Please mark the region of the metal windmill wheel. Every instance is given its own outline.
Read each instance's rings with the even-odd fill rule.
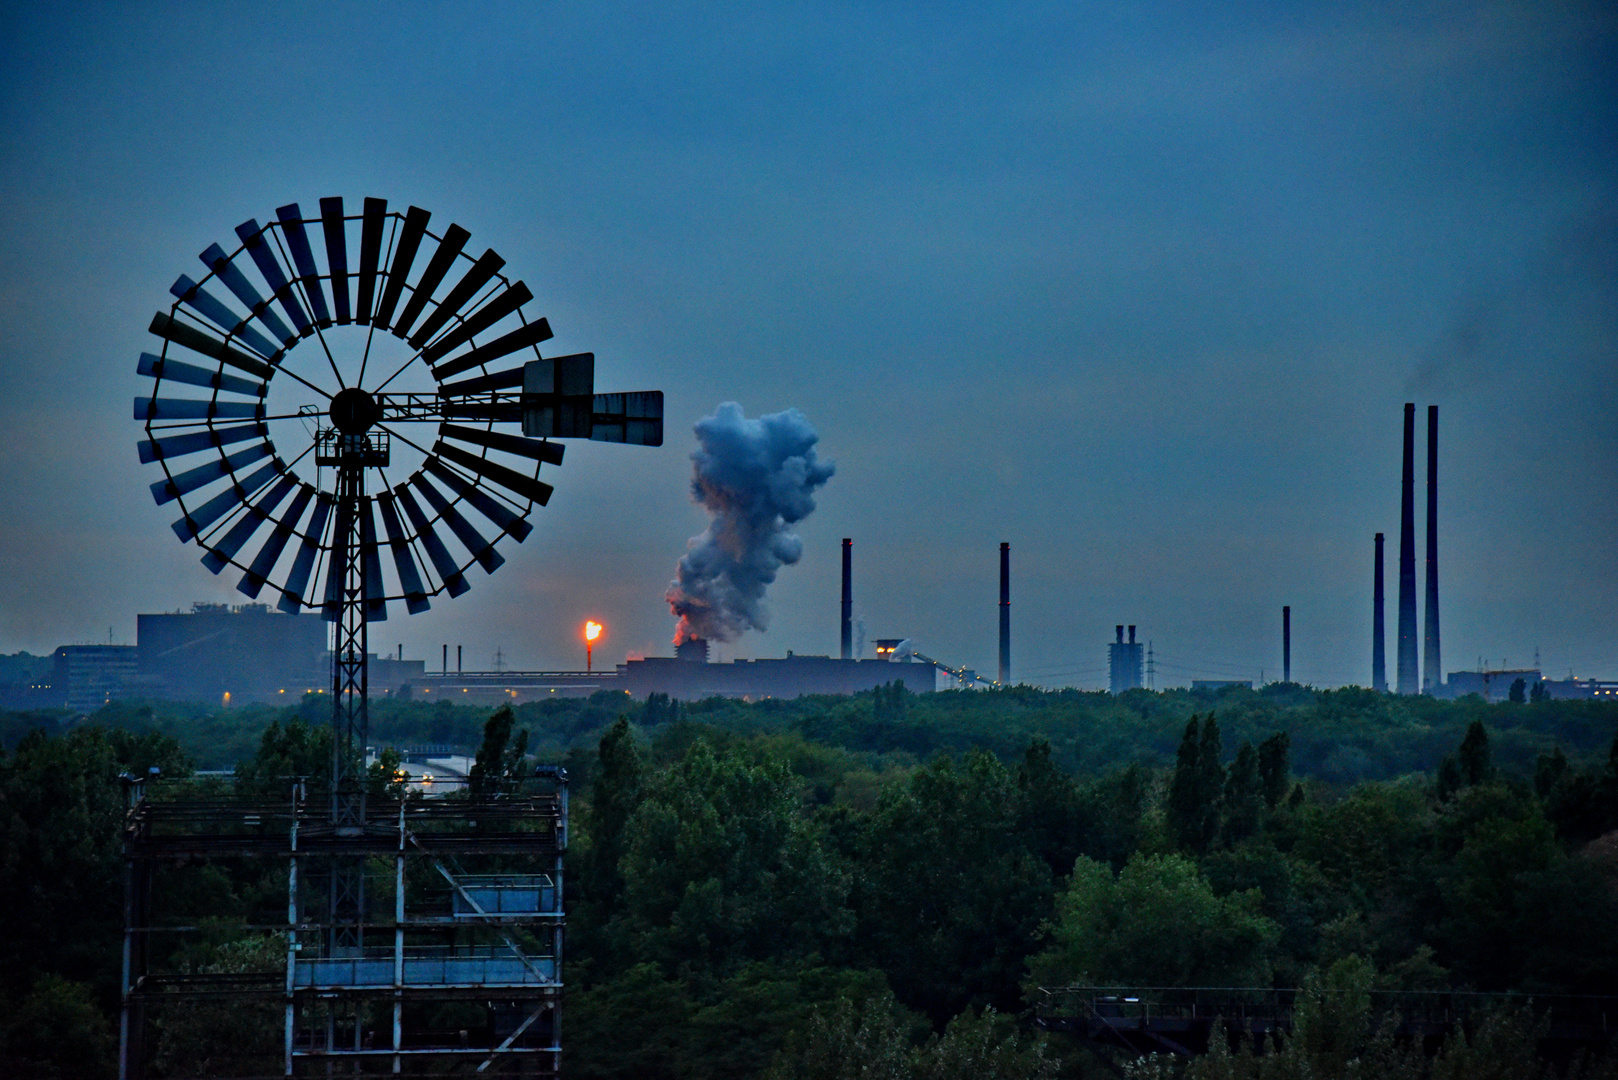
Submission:
[[[137,372],[153,380],[150,396],[135,398],[134,417],[146,426],[139,457],[164,473],[150,488],[159,505],[177,504],[176,535],[199,545],[210,571],[240,570],[239,590],[253,599],[270,587],[284,612],[318,609],[335,624],[333,690],[339,738],[364,745],[367,625],[386,618],[391,601],[402,601],[410,614],[426,611],[433,596],[465,593],[472,564],[491,574],[504,560],[496,545],[530,535],[529,516],[553,491],[538,475],[542,464],[561,465],[564,438],[662,445],[662,393],[594,394],[593,353],[544,359],[537,347],[553,335],[545,319],[530,316],[531,290],[503,274],[504,260],[490,248],[474,258],[465,248],[471,235],[457,224],[435,234],[426,210],[390,211],[384,199],[366,198],[360,215],[346,215],[342,198],[323,198],[318,217],[305,217],[297,203],[280,207],[270,223],[243,222],[232,252],[214,244],[201,254],[202,277],[180,276],[170,290],[176,301],[151,320],[158,351],[141,355]]]

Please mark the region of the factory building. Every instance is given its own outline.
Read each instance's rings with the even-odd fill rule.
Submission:
[[[54,651],[49,679],[11,696],[12,707],[61,708],[88,713],[115,699],[145,698],[226,705],[295,700],[306,692],[330,690],[331,674],[328,624],[317,614],[282,615],[261,604],[228,605],[197,603],[189,611],[138,615],[136,645],[66,645]],[[369,662],[372,694],[384,697],[422,675],[423,661],[373,657]]]
[[[696,700],[713,696],[755,699],[772,697],[789,698],[812,694],[853,694],[898,681],[913,693],[930,692],[937,688],[937,671],[931,663],[884,659],[866,660],[844,660],[827,656],[798,656],[789,652],[785,658],[766,658],[719,663],[701,663],[679,658],[652,657],[629,661],[619,667],[619,680],[614,686],[639,698],[658,691],[678,700]]]
[[[196,603],[190,611],[137,616],[137,646],[141,681],[151,695],[168,699],[234,703],[279,699],[327,687],[331,680],[327,623],[317,614],[290,615],[272,611],[264,604],[229,605]]]
[[[126,688],[135,682],[138,670],[138,650],[132,646],[106,645],[72,645],[59,647],[53,654],[50,680],[49,705],[79,712],[93,711],[115,698],[127,695]]]
[[[1109,646],[1110,691],[1115,695],[1131,689],[1143,686],[1143,646],[1136,641],[1136,627],[1132,625],[1127,627],[1129,641],[1125,641],[1125,625],[1116,625],[1116,641]]]

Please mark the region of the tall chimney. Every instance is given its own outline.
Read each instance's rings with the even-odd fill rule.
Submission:
[[[1010,684],[1010,665],[1011,661],[1010,640],[1010,567],[1009,544],[1003,541],[1000,545],[1000,590],[999,623],[999,683],[1004,686]]]
[[[1385,633],[1384,556],[1384,533],[1375,533],[1374,583],[1373,594],[1372,688],[1376,693],[1387,693],[1385,646]]]
[[[841,605],[841,659],[848,660],[853,659],[852,638],[852,583],[851,556],[852,540],[846,537],[842,541],[842,582]]]
[[[1290,606],[1283,606],[1283,682],[1288,683],[1292,682],[1290,667]]]
[[[457,673],[461,674],[463,669],[462,666],[462,652],[463,646],[459,645],[457,647]]]
[[[1124,627],[1121,623],[1115,626],[1116,639],[1116,643],[1123,644],[1124,640]]]
[[[447,643],[442,646],[443,650],[441,668],[441,674],[447,674]]]
[[[1397,692],[1401,694],[1416,694],[1419,690],[1417,644],[1416,583],[1414,547],[1414,403],[1406,403],[1404,407],[1404,426],[1399,577],[1398,646],[1397,661]]]
[[[1441,672],[1437,531],[1437,471],[1438,405],[1429,405],[1428,412],[1426,548],[1424,647],[1422,688],[1424,693],[1432,694],[1441,687],[1442,676]]]
[[[1128,627],[1128,643],[1132,645],[1136,643],[1136,628],[1133,624]]]

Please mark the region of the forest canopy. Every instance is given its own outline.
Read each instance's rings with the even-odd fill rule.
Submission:
[[[807,1076],[802,1062],[845,1060],[853,1045],[892,1059],[896,1075],[927,1075],[974,1054],[982,1075],[1049,1075],[1078,1051],[1040,1038],[1027,1026],[1039,987],[1066,984],[1298,987],[1334,974],[1383,990],[1456,989],[1601,994],[1618,983],[1618,706],[1591,702],[1449,702],[1283,685],[1207,698],[1182,692],[1113,695],[1028,690],[912,695],[892,686],[876,694],[777,701],[635,702],[613,693],[490,710],[393,700],[373,705],[373,742],[464,746],[492,791],[538,761],[566,762],[572,777],[574,824],[568,879],[567,1072],[584,1077]],[[116,1026],[123,783],[156,767],[176,791],[195,765],[231,772],[206,783],[271,791],[290,774],[314,775],[325,753],[322,700],[289,707],[208,712],[156,703],[116,703],[85,719],[52,714],[0,714],[0,902],[13,914],[0,929],[4,1049],[0,1062],[17,1073],[104,1074]],[[280,894],[274,879],[222,866],[197,869],[192,916],[248,924]],[[252,941],[223,941],[173,963],[227,964],[253,955]],[[51,1059],[71,1042],[91,1063]]]

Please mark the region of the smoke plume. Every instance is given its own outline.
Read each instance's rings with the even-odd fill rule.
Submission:
[[[729,401],[694,426],[700,449],[693,453],[692,497],[714,515],[706,531],[691,539],[665,597],[679,620],[674,639],[676,646],[694,638],[729,642],[748,629],[767,630],[768,615],[762,599],[781,566],[798,562],[803,542],[788,529],[814,510],[812,494],[834,474],[834,464],[816,459],[817,433],[796,408],[748,420],[739,405]]]

